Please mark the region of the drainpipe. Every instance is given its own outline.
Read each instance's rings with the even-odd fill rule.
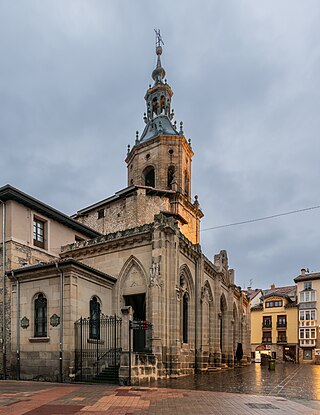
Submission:
[[[198,358],[197,354],[198,352],[197,348],[198,348],[197,324],[198,318],[197,320],[198,314],[198,276],[199,259],[200,258],[196,257],[195,262],[195,361],[194,359],[195,373],[199,372],[198,371]]]
[[[195,361],[194,359],[195,373],[199,372],[198,371],[198,333],[197,327],[198,315],[198,291],[199,269],[199,257],[197,254],[195,261]],[[198,212],[199,206],[198,197],[199,196],[195,195],[195,200],[194,204],[196,208],[196,242],[198,250],[200,251],[200,242],[198,239],[199,235],[198,234]],[[199,225],[200,227],[200,222]]]
[[[0,200],[0,202],[2,205],[2,284],[3,288],[2,309],[3,314],[2,323],[2,339],[3,361],[3,379],[6,379],[6,312],[5,314],[6,308],[6,257],[5,234],[5,225],[6,215],[5,202]]]
[[[59,266],[57,261],[55,264],[60,276],[60,320],[59,341],[59,368],[60,382],[63,382],[63,273]]]
[[[14,271],[11,271],[12,278],[17,280],[16,281],[16,287],[17,309],[17,313],[16,328],[17,326],[16,341],[17,345],[16,352],[16,380],[20,380],[20,283],[18,277],[14,277]]]

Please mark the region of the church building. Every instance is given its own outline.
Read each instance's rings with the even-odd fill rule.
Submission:
[[[250,362],[250,322],[248,297],[235,283],[233,270],[229,268],[227,252],[222,250],[210,260],[202,251],[200,241],[200,223],[203,215],[197,196],[192,197],[192,158],[194,154],[190,141],[185,137],[182,123],[177,127],[171,106],[173,91],[167,82],[161,61],[162,49],[159,34],[156,49],[157,60],[156,67],[152,73],[153,83],[146,92],[145,128],[127,153],[127,186],[114,195],[92,205],[81,209],[71,218],[8,185],[0,188],[2,235],[2,286],[1,296],[2,354],[0,364],[3,376],[17,379],[76,380],[101,379],[135,383],[142,381],[217,370]]]

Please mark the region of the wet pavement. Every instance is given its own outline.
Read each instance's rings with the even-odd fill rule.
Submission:
[[[190,415],[196,414],[237,415],[257,415],[261,414],[292,415],[320,415],[320,366],[309,365],[277,364],[275,372],[256,364],[249,366],[194,377],[190,376],[178,379],[164,380],[152,385],[136,387],[120,387],[115,385],[93,384],[59,384],[42,382],[0,381],[0,415],[103,415],[155,415],[159,414]]]
[[[320,414],[318,408],[291,401],[281,397],[263,396],[194,390],[141,387],[122,387],[97,384],[93,385],[84,384],[68,385],[39,382],[0,381],[0,415],[100,415],[104,414],[113,415],[156,415],[161,414],[172,415],[204,415],[208,414],[221,415],[259,415],[266,414],[289,415],[312,415]]]
[[[276,365],[275,371],[271,371],[266,367],[256,363],[244,367],[190,377],[191,376],[175,379],[171,379],[158,381],[154,386],[160,387],[186,389],[247,394],[274,396],[278,396],[290,399],[320,400],[320,365],[300,365],[289,363],[280,363]]]

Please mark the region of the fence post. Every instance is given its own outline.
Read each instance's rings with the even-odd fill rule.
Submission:
[[[81,382],[83,379],[83,360],[82,362],[83,356],[83,351],[82,347],[83,339],[82,341],[83,336],[82,329],[82,316],[80,319],[80,376]]]
[[[122,316],[121,329],[121,350],[120,361],[119,378],[120,384],[127,385],[130,380],[129,368],[131,367],[131,358],[132,360],[131,351],[132,346],[131,339],[132,331],[129,327],[129,323],[133,316],[132,306],[126,306],[121,309]]]
[[[116,368],[117,364],[117,317],[115,313],[114,318],[114,365]]]
[[[96,330],[96,343],[97,341],[96,346],[96,366],[97,364],[96,373],[97,377],[99,374],[99,341],[98,330]],[[100,326],[100,322],[99,320],[99,324]]]
[[[131,354],[132,345],[131,347],[132,326],[132,320],[129,320],[129,368],[128,381],[128,385],[131,386],[131,358],[132,360]]]

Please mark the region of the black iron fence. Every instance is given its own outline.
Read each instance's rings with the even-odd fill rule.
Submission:
[[[75,372],[76,380],[91,380],[105,368],[110,367],[117,367],[120,365],[121,343],[121,318],[115,316],[101,316],[95,319],[89,318],[81,318],[75,322]]]

